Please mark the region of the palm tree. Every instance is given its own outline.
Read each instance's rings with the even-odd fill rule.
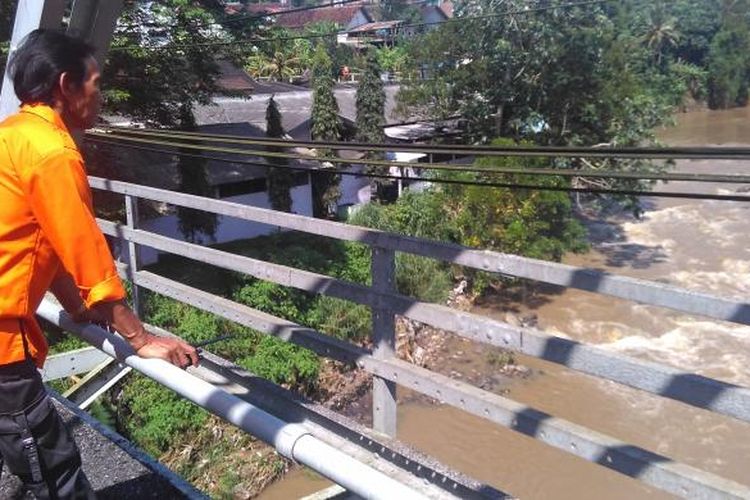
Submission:
[[[676,46],[680,38],[680,34],[676,27],[676,19],[668,15],[662,2],[657,2],[650,10],[647,20],[647,30],[643,37],[643,40],[646,46],[653,51],[655,63],[660,66],[662,61],[663,55],[666,48]]]
[[[288,81],[295,76],[301,73],[300,64],[300,59],[288,51],[282,50],[276,50],[269,54],[265,54],[260,52],[250,57],[246,69],[254,77],[267,77],[273,80],[280,81]]]

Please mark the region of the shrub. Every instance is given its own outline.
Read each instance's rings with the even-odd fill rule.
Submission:
[[[159,455],[167,450],[174,440],[175,436],[197,431],[204,423],[208,415],[203,409],[178,396],[151,379],[135,374],[130,381],[124,385],[121,402],[121,410],[126,412],[126,418],[122,420],[126,431],[145,451],[155,456]]]

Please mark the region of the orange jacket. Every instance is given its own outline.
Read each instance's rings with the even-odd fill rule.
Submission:
[[[106,241],[95,221],[91,194],[81,156],[61,117],[50,107],[44,105],[22,106],[20,112],[0,123],[0,365],[22,360],[25,356],[21,331],[26,331],[30,352],[38,366],[42,366],[48,349],[45,337],[33,316],[56,274],[63,269],[72,276],[86,305],[125,298],[125,292]]]

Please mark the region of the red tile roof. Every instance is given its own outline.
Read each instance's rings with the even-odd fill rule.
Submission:
[[[450,0],[445,0],[439,7],[445,14],[448,18],[452,18],[453,16],[453,2]]]
[[[292,12],[276,16],[278,25],[291,28],[304,26],[321,22],[332,22],[345,27],[355,16],[360,9],[364,12],[366,18],[372,20],[364,8],[363,4],[348,4],[341,6],[334,6],[304,11]]]

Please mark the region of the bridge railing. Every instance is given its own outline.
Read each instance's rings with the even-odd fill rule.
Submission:
[[[481,270],[599,293],[721,320],[750,325],[750,303],[681,289],[673,286],[620,276],[578,267],[410,237],[349,225],[106,179],[90,177],[91,187],[125,196],[127,224],[99,220],[103,232],[127,242],[130,259],[122,271],[135,286],[136,305],[140,305],[140,288],[145,288],[304,347],[326,357],[355,364],[373,375],[373,427],[392,436],[396,434],[396,384],[406,387],[539,440],[560,449],[679,496],[717,498],[750,497],[750,486],[739,484],[607,436],[397,358],[395,354],[395,320],[398,315],[477,341],[510,349],[582,372],[750,423],[750,389],[686,372],[675,368],[614,353],[604,349],[440,305],[423,302],[396,292],[394,281],[396,252],[405,252]],[[316,273],[225,252],[138,229],[137,199],[155,201],[341,240],[359,242],[372,247],[372,286],[357,284]],[[138,268],[138,246],[142,245],[289,287],[370,306],[373,314],[373,350],[368,350],[314,330]]]

